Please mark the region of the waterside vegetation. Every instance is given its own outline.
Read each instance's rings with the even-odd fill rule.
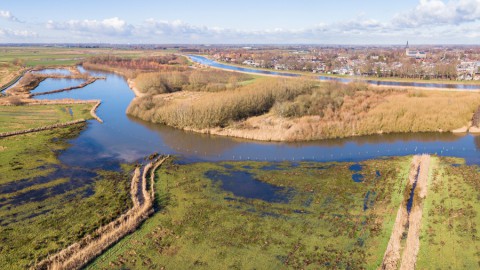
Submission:
[[[233,89],[226,88],[214,93],[202,91],[202,87],[193,88],[170,93],[165,86],[158,86],[156,91],[146,86],[142,96],[135,99],[128,108],[127,114],[149,121],[201,132],[260,140],[287,141],[310,140],[366,135],[381,133],[450,131],[463,127],[465,133],[468,129],[473,116],[480,104],[480,95],[476,93],[387,89],[371,87],[361,83],[342,84],[338,83],[319,83],[303,78],[258,78],[247,84],[239,84]],[[143,85],[141,80],[137,85]]]

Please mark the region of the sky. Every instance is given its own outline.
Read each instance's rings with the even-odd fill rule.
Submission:
[[[0,0],[0,43],[85,43],[160,44],[404,44],[408,40],[412,44],[480,44],[480,0],[338,0],[334,1],[316,0],[196,0],[138,0],[134,1],[90,0],[75,1],[57,0]]]

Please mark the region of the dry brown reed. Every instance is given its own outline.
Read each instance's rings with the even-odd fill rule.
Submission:
[[[197,129],[226,126],[233,121],[245,119],[252,116],[264,114],[270,110],[276,102],[281,102],[293,99],[300,94],[305,93],[311,90],[313,86],[312,82],[299,79],[267,79],[260,82],[242,87],[235,90],[212,93],[205,93],[193,99],[188,99],[168,100],[160,96],[156,98],[148,97],[137,98],[132,102],[127,110],[128,114],[150,121],[169,125],[181,128],[195,128]]]

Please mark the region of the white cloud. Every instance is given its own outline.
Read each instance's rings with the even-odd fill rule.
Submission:
[[[473,42],[480,36],[477,32],[480,27],[480,14],[480,4],[480,0],[468,0],[452,1],[447,3],[437,0],[421,0],[416,8],[406,13],[399,14],[389,21],[378,21],[361,15],[350,20],[331,23],[322,23],[309,27],[297,29],[276,28],[266,29],[244,29],[226,28],[215,26],[193,25],[180,20],[169,21],[152,19],[147,19],[138,24],[130,24],[124,20],[117,17],[100,20],[71,20],[63,22],[47,21],[46,28],[60,32],[69,33],[70,42],[155,43],[318,43],[344,43],[348,44],[357,43],[402,43],[406,40],[414,38],[416,42],[441,43],[462,40]],[[58,38],[58,42],[65,42],[64,35],[51,33]],[[415,27],[428,24],[430,27]]]
[[[420,0],[420,3],[412,10],[398,14],[394,17],[393,22],[397,27],[415,27],[425,25],[446,25],[451,24],[456,25],[464,23],[476,21],[480,19],[480,0],[451,0],[447,2],[439,0]]]
[[[6,19],[10,21],[17,22],[21,22],[18,18],[13,15],[10,11],[0,10],[0,18],[2,18]]]
[[[133,28],[133,26],[128,24],[123,20],[116,17],[100,20],[70,20],[66,22],[56,22],[49,20],[46,25],[47,29],[62,30],[66,30],[78,33],[85,33],[91,35],[99,34],[104,35],[130,35]]]
[[[38,34],[35,32],[30,31],[26,30],[20,30],[8,29],[4,29],[0,28],[0,36],[6,37],[17,38],[27,38],[38,37]]]

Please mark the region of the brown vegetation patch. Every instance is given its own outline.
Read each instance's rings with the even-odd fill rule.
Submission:
[[[86,68],[94,70],[106,71],[119,73],[129,78],[134,78],[139,74],[144,72],[159,71],[183,71],[189,69],[186,65],[187,61],[184,57],[172,54],[165,55],[140,58],[136,59],[113,56],[105,56],[93,57],[82,63],[82,65]]]
[[[166,95],[164,99],[162,95],[154,97],[148,96],[136,99],[132,102],[127,110],[128,114],[139,117],[146,120],[158,123],[162,123],[180,128],[202,129],[220,127],[225,127],[234,122],[246,119],[250,117],[265,114],[273,107],[276,102],[288,101],[294,98],[298,95],[309,91],[314,86],[311,82],[302,80],[270,79],[258,83],[245,86],[234,90],[210,93],[194,94],[185,99],[178,98],[171,100],[172,95]]]

